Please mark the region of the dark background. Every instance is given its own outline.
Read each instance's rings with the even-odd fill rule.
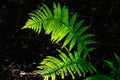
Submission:
[[[0,67],[0,76],[3,74],[4,70],[3,68],[11,64],[17,67],[20,66],[25,70],[34,70],[33,66],[28,69],[24,68],[23,65],[29,66],[30,65],[34,63],[37,64],[47,55],[51,55],[56,56],[56,51],[55,49],[60,47],[60,46],[56,44],[52,44],[49,39],[50,39],[49,36],[44,34],[44,32],[39,35],[29,29],[21,30],[21,29],[25,24],[25,23],[29,17],[28,14],[33,11],[37,9],[37,8],[42,2],[46,4],[52,9],[52,5],[53,1],[56,2],[60,2],[63,6],[65,5],[69,7],[70,16],[71,15],[76,12],[78,13],[78,19],[83,19],[83,17],[86,21],[85,22],[86,25],[91,25],[91,27],[89,31],[90,32],[96,35],[93,39],[97,42],[94,46],[96,47],[96,50],[91,53],[90,54],[91,60],[98,70],[98,71],[102,72],[107,73],[106,65],[104,64],[103,59],[112,60],[114,61],[114,57],[113,54],[116,53],[120,56],[120,1],[118,0],[1,0],[0,3]],[[2,76],[1,80],[4,77]]]

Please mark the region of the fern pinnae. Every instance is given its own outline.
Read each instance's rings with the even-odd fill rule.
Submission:
[[[85,60],[86,59],[89,52],[95,50],[97,48],[91,47],[87,48],[85,48],[83,52],[83,59]]]
[[[59,64],[59,66],[64,64],[61,60],[55,57],[49,56],[47,56],[48,61],[55,63],[56,63],[56,66],[58,62]]]
[[[115,80],[103,74],[96,74],[94,75],[93,75],[83,80]]]
[[[52,11],[50,10],[46,4],[42,3],[42,4],[45,9],[47,13],[45,14],[49,14],[49,17],[53,17]]]
[[[86,26],[81,28],[76,32],[76,35],[81,36],[83,33],[84,35],[84,33],[89,27],[90,26]]]
[[[87,34],[82,34],[80,37],[82,40],[92,37],[96,36],[94,34],[86,33]]]
[[[70,43],[69,50],[71,51],[74,46],[76,43],[78,39],[79,38],[75,35],[74,35]]]
[[[64,27],[64,25],[60,23],[59,24],[56,29],[53,30],[52,35],[53,41],[55,41],[56,43],[57,39],[59,39],[59,35],[62,31]]]
[[[60,3],[58,3],[57,6],[57,17],[59,18],[56,18],[62,20],[62,11]]]
[[[41,7],[41,11],[44,15],[45,16],[49,16],[49,15],[44,7]]]
[[[113,62],[106,60],[104,60],[105,64],[106,62],[110,68],[111,69],[115,69],[115,67],[113,63]]]
[[[44,4],[43,5],[42,3],[43,7],[41,7],[41,11],[46,15],[44,16],[51,17],[49,18],[53,17],[51,10]]]
[[[78,65],[78,66],[80,70],[82,73],[83,77],[85,77],[85,73],[86,73],[83,67],[79,64]]]
[[[65,27],[66,26],[61,24],[61,26],[57,28],[59,29],[57,29],[55,34],[57,39],[56,38],[56,42],[58,42],[58,40],[62,35],[64,38],[64,34],[63,36],[62,33]]]
[[[42,25],[40,17],[38,16],[39,12],[38,14],[36,10],[35,13],[30,15],[31,16],[31,20],[34,22],[31,22],[33,26],[34,27],[31,27],[34,31],[40,33],[42,28]],[[28,26],[29,26],[28,29],[30,27],[30,23]],[[28,22],[30,22],[29,19]],[[22,27],[25,28],[25,27],[26,26]]]
[[[88,70],[84,64],[87,64],[84,62],[82,61],[84,60],[80,59],[76,62],[80,63],[78,64],[80,68],[81,66],[80,70],[82,67],[83,72],[84,70],[84,75],[85,77],[85,73],[89,72],[88,71]]]
[[[114,55],[116,59],[119,69],[120,69],[120,58],[115,52]]]
[[[58,42],[62,40],[70,31],[68,27],[65,27],[61,32],[60,34],[59,32],[59,37],[57,41],[55,42]]]
[[[85,20],[83,20],[85,19],[81,20],[74,25],[76,26],[72,29],[75,29],[72,31],[77,32],[77,30],[79,33],[80,31],[78,31],[79,30],[79,29]],[[82,30],[80,28],[81,32]],[[83,28],[84,28],[84,27],[83,26]],[[86,31],[86,30],[85,29],[85,31]]]
[[[59,23],[55,25],[57,26],[55,27],[54,28],[51,35],[51,40],[55,42],[58,38],[57,32],[61,31],[57,29],[59,29],[60,26],[61,28],[61,23],[60,25],[59,21],[56,21]]]
[[[60,57],[64,62],[65,63],[70,62],[71,61],[67,55],[65,53],[61,52]]]
[[[49,34],[53,31],[54,27],[53,26],[54,20],[48,20],[47,19],[46,24],[42,25],[44,26],[45,34]]]
[[[44,21],[47,17],[42,11],[38,10],[34,11],[37,13],[38,13],[39,16],[42,21]]]
[[[92,75],[94,73],[92,72],[96,72],[96,70],[91,63],[87,63],[90,65],[86,65],[85,63],[87,69],[89,70]]]
[[[68,35],[65,41],[64,42],[63,47],[64,47],[71,41],[69,48],[69,50],[71,50],[77,41],[80,36],[90,27],[87,26],[85,27],[84,27],[79,30],[78,30],[79,31],[75,33],[74,31],[78,31],[77,30],[77,29],[72,30]],[[71,40],[72,38],[72,42]]]
[[[70,32],[67,36],[63,44],[62,48],[64,48],[71,40],[74,35]]]
[[[74,74],[71,74],[72,72],[71,71],[73,71],[74,72],[75,71],[73,66],[74,64],[71,64],[71,62],[74,62],[74,59],[72,53],[69,52],[68,55],[70,56],[68,57],[67,62],[70,63],[68,64],[69,66],[67,66],[67,69],[69,67],[69,68],[71,71],[69,71],[72,76],[72,77],[74,79]],[[68,49],[66,48],[67,51]],[[69,64],[71,64],[71,65],[69,65]],[[69,58],[70,57],[70,59]]]
[[[80,54],[76,51],[74,51],[74,56],[76,62],[80,57]]]
[[[77,42],[77,39],[79,41],[78,39],[80,38],[81,39],[84,40],[85,38],[91,37],[95,35],[92,35],[92,34],[81,35],[80,37],[76,34],[76,35],[75,34],[70,43],[69,50],[71,50]],[[85,41],[86,43],[89,42],[89,44],[95,43],[95,41],[92,40],[87,40],[87,41]],[[87,44],[84,44],[87,45]],[[83,42],[84,42],[84,41]]]
[[[84,40],[84,42],[83,40],[84,46],[91,44],[97,43],[95,41],[91,40]]]
[[[64,6],[62,9],[61,18],[62,18],[62,22],[66,24],[67,26],[69,23],[69,18],[68,20],[69,16],[68,11],[68,7]]]
[[[64,77],[64,71],[62,69],[60,76],[61,74],[61,78],[64,79],[65,75]]]
[[[50,18],[49,18],[45,20],[43,24],[43,28],[44,28],[46,34],[50,34],[54,28],[54,19]]]
[[[61,11],[60,13],[61,8],[59,3],[57,4],[53,3],[53,5],[54,11],[53,9],[54,14],[54,18],[57,19],[61,19]]]
[[[74,64],[75,71],[77,72],[79,76],[82,76],[82,73],[81,73],[77,64]]]
[[[39,10],[42,16],[50,18],[52,17],[52,13],[48,7],[44,4],[42,4],[41,10]]]
[[[45,75],[44,80],[48,80],[49,78],[50,77],[46,76]]]
[[[83,69],[86,74],[88,71],[89,71],[86,66],[87,62],[85,61],[81,58],[77,60],[77,61]]]
[[[69,26],[71,30],[72,30],[75,23],[77,17],[77,13],[76,13],[71,17],[70,21]]]
[[[94,73],[92,72],[97,72],[97,71],[92,64],[86,61],[85,62],[83,58],[82,60],[84,62],[80,62],[81,65],[85,65],[81,67],[83,67],[86,73],[87,72],[89,71],[92,75]]]
[[[70,67],[67,67],[68,72],[69,72],[72,77],[72,79],[75,79],[75,76],[71,70]]]
[[[60,56],[62,60],[66,63],[70,62],[71,60],[68,58],[70,57],[68,57],[63,53],[61,52]],[[72,78],[74,78],[74,74],[72,72],[73,69],[72,66],[67,66],[69,67],[66,67],[68,71],[72,76]],[[72,63],[70,63],[69,64],[65,64],[68,65]],[[75,68],[75,69],[79,70],[76,68]],[[66,60],[65,61],[65,59],[66,59]],[[71,71],[71,69],[72,69],[72,70]],[[80,72],[79,73],[80,75]]]
[[[77,44],[77,50],[79,54],[80,56],[82,52],[84,48],[84,46],[83,41],[80,39],[78,39]]]
[[[92,71],[93,69],[92,73],[93,75],[93,72],[97,73],[97,72],[96,68],[91,64],[93,63],[89,63],[91,68]]]
[[[66,50],[68,55],[72,61],[74,61],[74,57],[72,53],[65,47],[65,51]]]
[[[37,26],[39,25],[40,22],[39,21],[39,20],[33,17],[31,17],[31,19],[29,19],[29,21],[27,23],[28,25],[26,25],[23,27],[23,30],[24,28],[28,28],[31,27],[34,31],[37,32],[38,28]],[[32,19],[32,20],[31,20]],[[36,24],[37,23],[37,24]]]
[[[67,68],[66,66],[68,72],[68,74],[69,72],[72,77],[72,79],[75,79],[75,74],[74,76],[75,72],[75,69],[74,64],[76,63],[72,62],[68,62],[70,63],[66,64]]]
[[[35,23],[33,29],[34,27],[34,31],[39,33],[40,32],[42,28],[41,24],[41,20],[38,15],[37,12],[36,14],[32,14],[31,17],[31,18],[34,22]]]
[[[83,69],[85,72],[85,73],[89,72],[89,68],[90,69],[88,65],[86,64],[89,64],[85,61],[83,62],[79,62],[83,68]],[[84,60],[79,60],[82,61]]]
[[[56,80],[56,74],[54,72],[52,75],[51,73],[51,78],[52,80]]]

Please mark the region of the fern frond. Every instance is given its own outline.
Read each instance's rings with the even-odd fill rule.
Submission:
[[[106,62],[110,68],[111,69],[110,76],[112,78],[117,78],[115,79],[120,80],[120,57],[118,55],[114,54],[117,62],[117,63],[116,67],[113,62],[106,60],[103,61]]]
[[[44,6],[39,10],[34,11],[35,12],[30,14],[30,19],[28,19],[28,21],[26,22],[26,25],[22,28],[23,30],[24,28],[30,28],[33,29],[34,31],[40,33],[43,26],[43,25],[47,25],[48,24],[48,21],[51,21],[52,18],[53,18],[53,14],[52,14],[52,11],[48,8],[48,6],[45,5],[45,4],[42,4]],[[46,27],[43,28],[46,29]],[[49,20],[47,21],[47,20]],[[47,22],[46,21],[47,21]]]
[[[40,33],[42,28],[43,29],[44,29],[46,34],[51,34],[51,41],[54,42],[58,43],[60,41],[65,37],[66,37],[63,44],[62,48],[67,47],[65,46],[69,45],[69,50],[73,50],[72,49],[79,40],[79,38],[85,38],[83,39],[94,36],[91,34],[89,34],[83,35],[85,31],[90,27],[88,26],[81,27],[85,20],[83,19],[84,20],[79,20],[79,21],[75,23],[77,17],[77,13],[75,13],[71,18],[69,22],[69,18],[68,7],[64,6],[65,7],[61,7],[60,3],[57,4],[53,3],[53,11],[48,8],[50,7],[46,6],[48,5],[42,4],[42,8],[41,6],[40,10],[36,10],[35,12],[30,15],[30,19],[28,19],[27,23],[26,21],[26,25],[22,28],[24,29],[25,28],[30,28],[34,30],[36,32]]]
[[[95,74],[97,75],[93,75],[85,79],[86,80],[115,80],[105,75],[101,74]]]
[[[103,61],[106,62],[110,68],[111,69],[115,69],[115,67],[113,63],[113,62],[106,60]]]
[[[50,76],[52,80],[55,80],[57,75],[61,75],[62,80],[66,74],[67,76],[68,72],[72,77],[74,80],[76,72],[79,76],[85,76],[85,75],[88,71],[91,73],[96,72],[96,71],[92,64],[86,61],[85,59],[88,54],[88,52],[93,50],[93,48],[89,48],[87,49],[86,45],[91,44],[96,42],[88,39],[90,37],[95,36],[91,34],[85,34],[86,30],[90,27],[89,26],[85,26],[81,27],[84,21],[85,21],[84,19],[77,22],[75,22],[77,17],[77,13],[75,13],[71,18],[69,22],[69,19],[68,8],[64,6],[65,7],[61,7],[60,3],[57,4],[53,3],[53,11],[51,11],[47,5],[43,4],[42,4],[43,6],[39,9],[41,10],[36,10],[35,12],[30,15],[30,19],[28,19],[27,23],[26,21],[26,25],[22,28],[30,28],[34,30],[36,32],[40,33],[42,28],[43,30],[44,28],[45,34],[51,34],[51,41],[56,42],[58,42],[62,40],[63,39],[65,39],[63,44],[62,47],[63,48],[64,48],[68,45],[69,45],[69,49],[66,48],[67,54],[64,53],[59,50],[57,51],[61,54],[59,55],[60,59],[50,56],[48,56],[41,62],[39,67],[38,67],[40,70],[40,74],[45,78],[43,79],[48,80]],[[73,48],[76,44],[77,46],[77,51],[74,51],[74,53],[69,52],[73,49]],[[81,58],[81,54],[83,52],[84,54]]]
[[[73,27],[73,29],[71,30],[67,36],[64,42],[62,48],[64,48],[67,44],[70,43],[69,50],[72,50],[72,49],[76,43],[80,43],[84,41],[85,46],[83,48],[87,45],[86,43],[89,41],[84,41],[84,39],[94,36],[94,35],[91,34],[86,34],[84,33],[89,28],[89,26],[83,27],[82,28],[79,27],[82,25],[83,22],[84,22],[84,20],[79,21],[78,23],[75,24],[75,27]],[[92,42],[89,43],[91,44],[96,42],[91,40]],[[78,50],[81,50],[81,49],[79,49],[79,47],[77,47]],[[83,40],[81,41],[81,40]],[[80,40],[79,40],[80,39]],[[80,42],[79,42],[80,41]]]
[[[96,72],[96,70],[92,64],[83,59],[79,56],[78,57],[79,53],[75,51],[74,53],[74,57],[73,55],[66,47],[67,53],[69,55],[65,55],[67,54],[59,50],[57,51],[60,53],[59,57],[61,58],[59,59],[51,56],[47,56],[40,64],[41,65],[37,67],[40,69],[41,69],[43,70],[39,70],[41,75],[45,78],[47,76],[48,78],[48,76],[52,78],[52,80],[55,80],[55,78],[57,75],[61,75],[61,78],[64,78],[65,75],[69,73],[72,77],[74,79],[75,79],[75,75],[76,73],[80,76],[85,76],[85,75],[89,70],[91,73]]]
[[[116,59],[118,66],[119,70],[120,68],[120,57],[116,54],[114,52],[114,55]]]

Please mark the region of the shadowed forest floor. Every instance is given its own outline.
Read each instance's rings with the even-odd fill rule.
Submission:
[[[90,25],[91,27],[88,32],[95,34],[95,37],[92,39],[96,41],[95,48],[96,46],[96,50],[95,50],[89,54],[89,60],[94,64],[98,71],[98,72],[107,74],[109,73],[109,69],[107,65],[103,63],[103,59],[110,60],[114,62],[115,62],[113,55],[115,53],[117,53],[119,57],[120,55],[120,12],[120,4],[119,6],[120,1],[118,0],[114,1],[114,0],[107,1],[109,0],[57,0],[8,0],[1,0],[0,3],[0,80],[14,80],[15,77],[20,79],[17,80],[38,80],[38,79],[42,80],[42,79],[39,75],[35,76],[31,75],[32,76],[20,76],[20,71],[31,72],[38,69],[36,67],[42,59],[44,59],[46,55],[50,55],[57,56],[56,52],[56,48],[60,48],[60,44],[52,44],[50,40],[50,36],[44,34],[44,31],[40,34],[39,35],[29,29],[21,30],[28,18],[28,14],[33,11],[37,9],[37,8],[42,2],[46,4],[52,8],[52,3],[55,2],[59,2],[63,5],[68,6],[70,14],[71,15],[76,12],[78,13],[78,19],[84,19],[86,20],[84,24],[85,25]],[[68,79],[68,77],[65,78]]]

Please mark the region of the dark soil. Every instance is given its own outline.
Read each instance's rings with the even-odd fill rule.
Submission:
[[[113,54],[116,53],[120,56],[119,51],[120,53],[120,5],[120,1],[118,0],[1,0],[0,3],[0,80],[13,80],[17,77],[17,80],[42,80],[42,79],[39,75],[35,76],[20,76],[20,71],[28,72],[32,72],[37,69],[36,67],[42,59],[44,59],[46,55],[48,55],[57,56],[56,52],[56,48],[58,48],[61,46],[58,44],[52,44],[50,40],[50,36],[44,34],[44,31],[40,34],[39,35],[29,29],[21,30],[28,18],[28,14],[33,11],[37,9],[38,5],[39,5],[43,2],[51,7],[53,2],[53,1],[58,2],[69,7],[70,16],[71,15],[76,12],[78,13],[78,19],[84,19],[86,20],[84,25],[91,25],[91,27],[88,32],[95,34],[96,36],[92,39],[98,42],[94,45],[96,48],[96,50],[90,53],[90,60],[95,66],[100,73],[103,73],[108,75],[109,71],[109,69],[107,65],[103,62],[104,59],[113,61],[115,62]],[[79,80],[83,80],[81,79],[79,78]]]

